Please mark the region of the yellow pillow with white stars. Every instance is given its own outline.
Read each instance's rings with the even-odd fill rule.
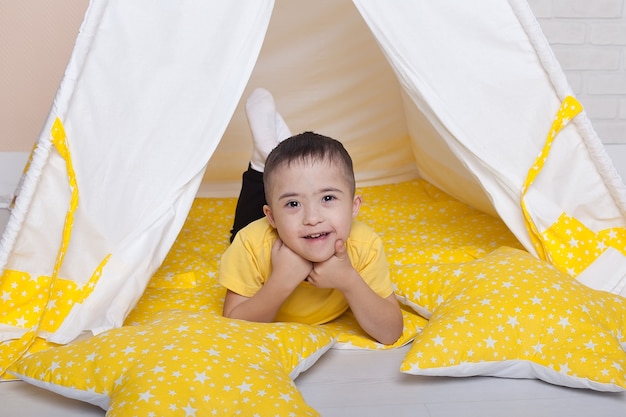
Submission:
[[[68,397],[92,403],[106,409],[108,417],[121,416],[230,415],[315,416],[320,415],[305,402],[292,380],[313,364],[335,343],[331,335],[321,328],[302,324],[272,323],[255,323],[225,318],[209,313],[174,310],[159,312],[150,323],[111,330],[86,340],[36,353],[21,359],[8,370],[24,381]]]
[[[433,271],[429,276],[417,279],[414,289],[416,304],[425,299],[430,299],[432,312],[429,322],[416,338],[401,365],[401,371],[407,374],[462,377],[479,375],[514,378],[534,378],[558,385],[604,391],[626,391],[626,299],[610,293],[593,290],[576,281],[550,264],[520,250],[503,247],[480,259]],[[431,293],[429,297],[422,296],[426,291]]]

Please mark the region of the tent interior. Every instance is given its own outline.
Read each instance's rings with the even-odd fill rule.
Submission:
[[[304,2],[277,2],[258,58],[245,90],[225,133],[209,163],[200,190],[200,195],[223,195],[236,196],[240,187],[241,173],[247,166],[252,151],[250,133],[244,112],[245,99],[254,88],[263,87],[273,93],[278,109],[294,133],[311,130],[342,140],[353,157],[358,184],[371,185],[395,182],[420,176],[460,197],[464,197],[475,206],[495,214],[488,197],[467,171],[463,161],[435,138],[447,128],[436,125],[417,109],[407,96],[372,32],[351,2],[327,0],[314,5]],[[503,91],[497,99],[509,98],[514,101],[516,95],[524,93],[522,89],[510,89],[506,82],[519,82],[518,74],[497,81],[483,75],[490,65],[507,66],[506,60],[485,60],[475,58],[482,34],[477,32],[468,37],[468,32],[448,30],[463,23],[458,21],[445,21],[453,16],[443,10],[439,16],[425,11],[414,19],[427,26],[422,37],[411,38],[410,42],[432,45],[423,59],[438,69],[426,76],[445,80],[453,91],[455,83],[476,82],[468,90],[488,96],[495,90]],[[544,125],[535,131],[537,143],[542,143],[554,115],[544,115]],[[512,37],[492,47],[505,49],[517,40]],[[496,128],[497,119],[496,114],[484,118],[495,125],[481,127],[488,130]],[[549,75],[542,71],[531,75],[547,83]],[[492,108],[473,110],[480,114],[494,112]],[[506,148],[517,145],[501,140]],[[465,12],[481,13],[471,6]],[[487,29],[502,33],[505,27]],[[469,19],[467,15],[460,13],[457,19]],[[448,45],[458,45],[451,54]],[[529,74],[528,84],[536,81]],[[490,19],[498,26],[496,17]],[[458,71],[469,71],[459,76]],[[438,119],[437,124],[446,123]]]
[[[282,337],[292,342],[296,334],[308,334],[319,344],[299,351],[284,368],[290,398],[298,409],[279,409],[297,415],[421,415],[426,416],[535,414],[622,415],[626,401],[626,352],[626,307],[621,296],[626,280],[623,238],[626,234],[626,190],[583,111],[566,97],[573,95],[526,2],[397,1],[393,2],[319,0],[258,1],[253,7],[187,2],[179,10],[163,1],[161,13],[145,13],[152,5],[115,0],[94,1],[32,160],[36,173],[24,176],[12,216],[0,243],[0,268],[3,290],[18,281],[13,271],[27,271],[33,276],[74,279],[80,289],[94,285],[100,297],[80,296],[64,325],[50,330],[45,341],[20,321],[3,321],[2,369],[22,381],[0,382],[0,400],[6,409],[28,417],[44,410],[51,415],[127,415],[129,405],[156,406],[146,410],[163,416],[163,404],[154,404],[149,386],[136,400],[106,385],[100,392],[83,384],[87,377],[54,378],[60,360],[45,354],[78,354],[67,349],[100,349],[113,344],[106,334],[137,328],[169,335],[171,321],[193,328],[191,320],[219,310],[219,300],[197,308],[192,317],[176,311],[169,319],[154,311],[159,305],[191,307],[221,292],[213,285],[219,254],[211,251],[223,250],[241,180],[252,153],[252,140],[244,109],[246,97],[258,86],[271,91],[278,109],[293,133],[309,130],[341,140],[353,159],[358,188],[365,191],[366,218],[386,228],[380,232],[390,238],[392,269],[405,279],[394,282],[405,307],[405,335],[390,348],[373,345],[352,328],[354,320],[346,316],[326,330],[289,326]],[[443,339],[426,331],[438,324],[440,299],[455,293],[445,288],[430,298],[417,299],[415,285],[448,281],[462,263],[470,271],[494,268],[508,252],[545,287],[566,287],[593,301],[595,318],[610,320],[607,349],[592,353],[611,359],[618,375],[604,380],[599,365],[573,377],[562,363],[559,371],[551,368],[560,357],[492,359],[488,367],[466,368],[467,355],[455,367],[419,368],[419,348],[427,351]],[[562,244],[561,237],[542,238],[562,218],[579,220],[590,241],[605,245],[573,265],[551,249]],[[430,239],[440,248],[450,241],[458,242],[448,264],[431,253],[427,262],[417,245],[428,229],[419,214],[429,212],[455,213],[432,221],[438,229]],[[247,402],[248,379],[233,393],[211,393],[236,408],[267,411],[267,403]],[[68,206],[75,188],[68,178],[77,180],[80,196],[71,243],[65,241]],[[192,413],[219,409],[206,395],[202,406],[186,397],[169,409]],[[406,200],[413,189],[423,190],[433,205],[418,213]],[[177,243],[209,258],[178,265]],[[60,129],[66,134],[72,165],[59,144]],[[50,360],[54,369],[36,375],[33,369]],[[223,221],[215,227],[202,216],[212,212]],[[449,222],[455,225],[462,236],[445,236]],[[143,360],[166,347],[150,345]],[[201,78],[204,71],[220,79],[215,84]],[[211,343],[224,335],[226,325],[216,329]],[[133,378],[120,375],[133,396]],[[255,339],[240,342],[244,356]],[[252,325],[240,334],[265,333]],[[217,246],[207,250],[193,235]],[[542,340],[534,349],[563,342]],[[214,7],[220,13],[193,15]],[[380,213],[393,213],[397,218],[379,219]],[[44,390],[59,393],[69,399],[43,394]],[[230,34],[222,39],[210,36],[223,31]],[[162,33],[141,32],[163,26]]]

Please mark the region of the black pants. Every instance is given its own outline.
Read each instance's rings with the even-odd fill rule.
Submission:
[[[237,232],[252,222],[264,216],[263,207],[266,203],[264,190],[263,177],[263,173],[252,169],[249,165],[248,170],[242,174],[242,185],[235,212],[235,215],[230,239],[231,243]]]

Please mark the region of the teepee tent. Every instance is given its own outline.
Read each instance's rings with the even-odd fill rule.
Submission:
[[[340,139],[353,156],[358,184],[365,186],[421,177],[466,203],[501,217],[529,252],[548,260],[592,287],[620,293],[626,282],[626,190],[573,93],[525,1],[331,0],[253,0],[214,1],[92,0],[62,82],[22,182],[8,224],[0,242],[0,284],[4,295],[0,331],[4,360],[27,350],[36,337],[55,343],[68,343],[86,331],[98,332],[121,325],[173,243],[196,195],[235,195],[250,154],[250,136],[240,102],[254,87],[265,87],[274,94],[279,109],[292,131],[313,130]]]

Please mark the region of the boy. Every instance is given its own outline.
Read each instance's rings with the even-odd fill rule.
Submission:
[[[255,150],[249,171],[263,170],[263,182],[267,204],[263,205],[263,217],[238,231],[234,227],[232,243],[222,257],[218,281],[227,288],[223,313],[227,317],[261,322],[284,321],[319,324],[334,320],[350,307],[362,328],[381,344],[393,344],[403,331],[402,314],[391,285],[388,266],[381,239],[367,226],[355,219],[362,203],[362,197],[355,194],[355,182],[351,159],[341,142],[308,131],[279,142],[264,162],[263,141],[255,134],[254,113],[270,112],[270,116],[263,119],[273,125],[282,121],[274,110],[272,96],[262,89],[261,106],[252,106],[260,94],[257,89],[247,106],[248,116],[255,140]]]

